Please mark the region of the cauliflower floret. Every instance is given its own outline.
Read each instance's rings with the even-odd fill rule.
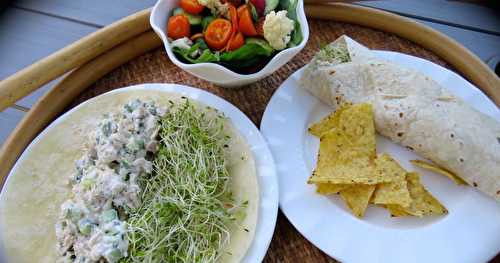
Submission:
[[[172,48],[177,47],[181,48],[182,49],[190,49],[192,44],[193,44],[191,40],[189,38],[185,37],[181,38],[180,38],[171,42],[170,44]]]
[[[283,10],[278,12],[272,11],[266,15],[263,27],[264,37],[274,49],[279,50],[283,50],[291,39],[290,35],[294,28],[294,22],[287,17],[287,11]]]
[[[229,18],[229,7],[227,3],[224,3],[224,4],[219,0],[198,0],[198,3],[210,9],[213,14],[216,15],[221,15],[227,18]]]

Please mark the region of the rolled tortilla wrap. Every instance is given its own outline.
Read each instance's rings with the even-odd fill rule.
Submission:
[[[417,71],[377,58],[370,50],[346,36],[342,36],[319,52],[306,68],[301,80],[301,86],[318,98],[335,109],[345,102],[359,103],[370,102],[374,108],[376,129],[379,133],[429,159],[459,176],[472,186],[500,201],[500,123],[468,105],[461,99],[454,96],[432,79]]]

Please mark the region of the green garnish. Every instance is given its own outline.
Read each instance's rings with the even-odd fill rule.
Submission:
[[[326,45],[326,46],[320,49],[320,50],[315,57],[316,62],[326,62],[331,63],[333,62],[338,63],[342,63],[349,62],[351,59],[346,45],[342,44],[338,44],[337,46],[330,45]]]
[[[219,258],[223,248],[229,241],[229,234],[227,224],[235,218],[236,212],[240,213],[244,206],[231,201],[229,187],[229,176],[224,156],[224,147],[228,142],[228,138],[224,133],[224,117],[220,115],[215,118],[208,119],[204,113],[196,110],[188,99],[181,105],[173,105],[160,122],[160,144],[154,164],[154,171],[152,175],[138,178],[141,189],[141,206],[131,212],[128,221],[129,256],[120,262],[214,262]]]

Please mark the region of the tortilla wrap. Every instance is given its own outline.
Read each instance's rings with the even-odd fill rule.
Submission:
[[[120,110],[125,103],[137,98],[143,100],[154,100],[160,105],[168,106],[168,100],[180,102],[182,95],[156,90],[130,90],[123,92],[105,94],[79,106],[77,110],[69,113],[60,121],[50,127],[30,145],[12,171],[3,189],[0,201],[0,221],[1,239],[4,247],[5,261],[0,258],[0,262],[55,262],[57,256],[56,247],[55,224],[60,212],[60,205],[70,197],[71,189],[67,183],[69,177],[75,169],[75,161],[82,156],[89,135],[96,127],[103,114]],[[228,169],[232,179],[230,185],[236,201],[249,200],[244,221],[229,226],[231,237],[230,243],[224,248],[220,262],[239,262],[243,257],[250,246],[255,233],[258,213],[259,194],[255,163],[249,147],[243,138],[227,119],[226,132],[231,137],[227,154]],[[192,101],[201,110],[207,107]]]
[[[454,96],[432,79],[419,72],[376,57],[370,50],[346,36],[342,36],[328,46],[334,51],[327,53],[318,53],[306,68],[301,79],[301,86],[325,103],[336,109],[345,102],[358,103],[370,102],[374,109],[376,130],[381,134],[451,171],[473,186],[500,202],[500,123],[468,105],[461,99]],[[333,53],[339,49],[348,53],[350,61],[341,61],[332,57],[325,59],[325,55]]]

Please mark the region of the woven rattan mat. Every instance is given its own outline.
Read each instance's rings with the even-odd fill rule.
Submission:
[[[111,90],[130,85],[145,83],[179,83],[207,90],[227,100],[243,111],[259,128],[261,119],[267,104],[275,90],[293,73],[307,63],[322,43],[328,43],[345,34],[373,49],[389,50],[396,51],[424,58],[445,67],[450,67],[435,55],[411,42],[394,35],[355,25],[331,21],[309,20],[310,32],[309,44],[294,59],[270,76],[256,83],[240,89],[225,89],[217,86],[188,74],[170,62],[165,52],[160,48],[132,60],[111,72],[98,81],[73,101],[71,108],[85,100]],[[336,262],[311,244],[299,234],[281,212],[279,212],[277,224],[272,241],[264,262]]]

